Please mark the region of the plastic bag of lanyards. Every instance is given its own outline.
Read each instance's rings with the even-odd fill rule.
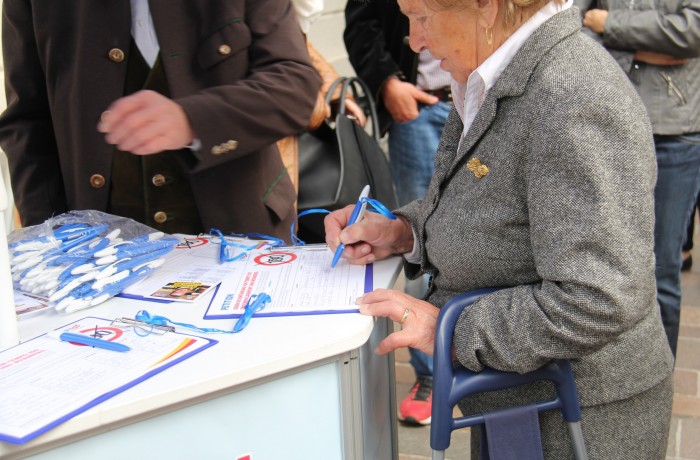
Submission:
[[[170,236],[130,219],[92,210],[68,212],[51,218],[41,224],[13,231],[8,237],[10,264],[15,290],[46,298],[56,310],[70,312],[94,306],[120,293],[127,287],[144,278],[163,263],[163,256],[172,250],[178,242],[177,238]]]

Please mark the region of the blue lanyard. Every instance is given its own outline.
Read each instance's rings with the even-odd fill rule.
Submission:
[[[370,211],[373,211],[383,215],[388,218],[394,220],[397,218],[389,209],[378,200],[368,197],[363,197],[358,200],[357,205],[360,205],[366,202]],[[297,219],[310,214],[328,214],[332,211],[320,208],[313,208],[303,211],[297,215]],[[295,230],[295,222],[292,222],[290,230],[290,238],[294,246],[307,244],[297,236]]]
[[[210,234],[214,234],[219,237],[220,241],[219,262],[221,263],[234,261],[239,259],[254,249],[258,247],[258,243],[251,245],[244,245],[228,241],[221,231],[215,228],[210,228]],[[271,247],[284,246],[284,241],[278,238],[258,233],[249,233],[247,234],[230,234],[229,236],[263,241],[267,241],[267,244]],[[242,249],[243,251],[236,255],[232,254],[230,247],[237,247]]]
[[[152,315],[144,309],[137,313],[134,319],[143,323],[155,326],[178,326],[200,332],[205,333],[220,333],[231,334],[241,332],[249,323],[254,313],[265,308],[271,300],[270,295],[263,293],[251,295],[245,307],[243,315],[238,319],[232,330],[224,330],[213,328],[204,328],[186,323],[176,322],[164,316]]]
[[[257,248],[257,244],[253,245],[244,245],[228,241],[222,233],[221,231],[215,228],[211,228],[209,233],[216,234],[220,239],[219,263],[221,263],[234,261],[239,259],[253,249]],[[243,251],[234,256],[229,248],[236,247],[243,249]]]

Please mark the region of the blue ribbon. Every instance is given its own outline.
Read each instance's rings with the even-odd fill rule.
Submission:
[[[251,295],[245,308],[243,315],[238,320],[234,326],[233,330],[224,330],[213,328],[204,328],[196,326],[192,324],[177,322],[173,321],[167,317],[155,315],[151,315],[146,310],[142,310],[137,313],[135,317],[137,321],[155,326],[178,326],[200,332],[205,333],[220,333],[231,334],[241,332],[248,324],[254,313],[263,309],[271,301],[271,297],[267,293],[263,293]]]
[[[221,231],[215,228],[210,228],[210,234],[215,234],[221,239],[220,246],[219,261],[221,263],[234,261],[239,259],[257,247],[257,243],[253,245],[244,245],[227,241]],[[268,240],[271,247],[284,246],[284,241],[278,238],[258,233],[249,233],[247,234],[230,234],[230,236],[261,240]],[[233,256],[229,254],[228,247],[233,247],[231,246],[241,248],[243,251],[237,255]]]

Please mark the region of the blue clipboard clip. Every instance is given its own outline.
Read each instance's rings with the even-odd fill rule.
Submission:
[[[111,324],[112,326],[124,329],[131,328],[139,335],[147,335],[153,333],[160,335],[170,332],[175,332],[176,328],[173,326],[165,324],[157,324],[151,323],[137,319],[125,317],[113,319]]]

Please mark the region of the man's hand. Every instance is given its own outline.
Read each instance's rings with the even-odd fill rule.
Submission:
[[[682,65],[687,63],[689,59],[681,58],[677,58],[666,54],[650,51],[636,51],[634,56],[634,60],[642,62],[649,64],[663,66],[678,65]]]
[[[139,155],[146,155],[158,153],[165,150],[175,150],[180,149],[192,143],[194,136],[188,119],[182,107],[170,99],[153,91],[144,90],[116,100],[103,114],[97,127],[98,131],[106,134],[105,138],[108,143],[115,145],[121,150]]]
[[[391,115],[393,120],[397,122],[405,122],[410,121],[418,117],[419,113],[418,104],[422,103],[430,105],[438,103],[439,99],[422,91],[412,84],[401,80],[395,77],[392,77],[387,80],[382,88],[382,96],[384,105]]]
[[[665,65],[682,65],[687,63],[689,59],[678,58],[665,54],[652,51],[647,51],[639,50],[635,52],[634,59],[636,61],[643,62],[648,64],[664,66]],[[585,13],[583,20],[583,25],[596,33],[601,34],[605,32],[605,25],[608,15],[608,11],[599,9],[591,9]]]
[[[608,10],[595,9],[591,9],[585,13],[583,20],[583,25],[593,31],[599,34],[603,34],[605,30],[605,23],[607,19],[608,14]]]

